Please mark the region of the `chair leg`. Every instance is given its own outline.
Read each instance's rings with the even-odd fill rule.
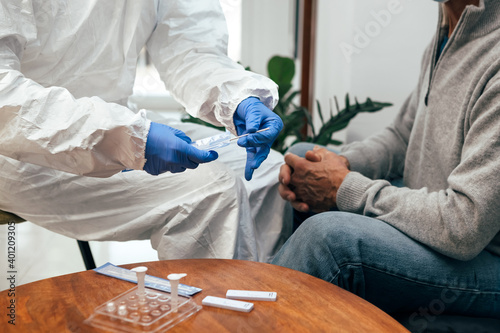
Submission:
[[[84,263],[87,270],[95,269],[96,267],[94,260],[88,241],[83,241],[77,240]]]

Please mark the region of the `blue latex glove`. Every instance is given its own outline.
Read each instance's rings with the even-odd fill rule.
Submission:
[[[210,162],[218,158],[217,152],[213,151],[204,151],[196,148],[189,144],[191,140],[184,132],[159,123],[152,122],[150,128],[147,139],[146,146],[145,157],[147,160],[143,169],[150,174],[157,175],[169,171],[173,173],[184,172],[187,168],[194,169],[201,163],[205,163]]]
[[[261,129],[269,128],[269,130],[259,133],[252,134],[242,138],[238,139],[238,145],[246,148],[247,154],[247,160],[245,168],[245,176],[246,180],[251,180],[254,170],[258,168],[267,157],[270,151],[272,144],[279,134],[283,127],[283,123],[279,116],[268,108],[256,97],[249,97],[241,102],[238,106],[233,116],[233,119],[238,135],[253,133]]]

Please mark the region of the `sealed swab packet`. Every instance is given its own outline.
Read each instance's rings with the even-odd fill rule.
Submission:
[[[192,142],[191,145],[201,150],[215,150],[226,146],[233,142],[242,137],[249,136],[247,135],[263,132],[268,130],[271,128],[265,128],[252,133],[245,134],[238,136],[233,136],[230,132],[226,130],[226,132]]]
[[[135,271],[130,270],[116,266],[109,262],[99,267],[94,269],[97,273],[112,277],[130,282],[137,283],[137,276]],[[150,288],[167,292],[171,293],[171,285],[169,280],[168,280],[153,276],[147,275],[145,277],[145,286]],[[178,289],[178,294],[184,296],[191,296],[201,291],[202,289],[195,287],[182,284],[179,284]]]
[[[191,145],[198,149],[203,150],[215,150],[224,147],[228,145],[232,142],[231,139],[236,137],[227,130],[226,132],[212,136],[197,140],[191,143]]]

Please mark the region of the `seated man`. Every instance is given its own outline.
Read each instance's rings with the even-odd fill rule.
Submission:
[[[351,291],[390,313],[411,312],[410,320],[414,322],[433,320],[432,316],[445,313],[484,317],[500,317],[500,137],[500,2],[493,0],[451,0],[441,5],[440,16],[443,23],[425,53],[418,85],[402,107],[393,124],[374,137],[346,146],[340,156],[319,146],[305,154],[305,159],[288,153],[280,173],[280,194],[300,211],[324,212],[308,218],[277,254],[272,263],[306,272]],[[392,186],[390,180],[403,178],[404,187]]]
[[[280,242],[281,223],[276,213],[285,205],[265,206],[280,201],[277,180],[268,181],[271,175],[277,176],[282,157],[276,153],[265,163],[253,182],[248,182],[269,153],[271,144],[281,130],[282,122],[272,110],[277,101],[277,86],[267,78],[245,70],[226,56],[227,34],[225,20],[218,1],[171,0],[137,1],[30,0],[20,2],[1,0],[0,8],[0,209],[11,212],[52,231],[83,240],[117,240],[150,239],[160,259],[204,257],[267,260]],[[186,108],[189,113],[219,126],[224,126],[234,134],[251,133],[237,142],[247,150],[245,172],[245,152],[227,155],[235,160],[232,168],[220,162],[207,163],[217,159],[217,152],[198,150],[188,143],[192,140],[180,130],[148,120],[144,110],[134,113],[126,105],[133,86],[138,55],[145,45],[167,88]],[[255,233],[260,231],[265,233],[262,244]],[[264,203],[251,209],[249,201]],[[270,129],[258,134],[252,134],[263,127]],[[255,220],[268,217],[257,226]]]

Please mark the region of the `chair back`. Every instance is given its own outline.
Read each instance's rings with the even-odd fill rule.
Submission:
[[[7,224],[10,222],[15,222],[17,223],[26,221],[24,219],[14,214],[4,211],[0,210],[0,225]]]

